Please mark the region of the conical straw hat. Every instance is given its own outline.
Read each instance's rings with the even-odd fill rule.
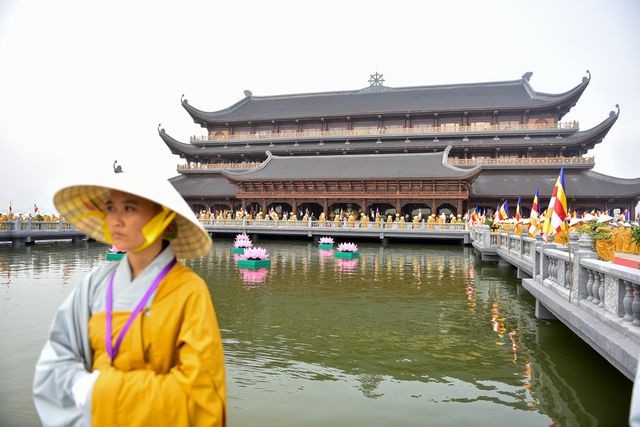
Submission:
[[[161,178],[154,179],[147,174],[141,175],[130,172],[112,173],[102,178],[94,179],[84,183],[67,186],[57,191],[54,197],[54,203],[59,212],[72,224],[92,238],[103,243],[108,243],[103,231],[105,203],[112,190],[129,193],[149,200],[170,209],[176,213],[175,222],[177,226],[177,234],[175,238],[171,239],[170,244],[176,256],[183,259],[200,257],[208,253],[211,248],[211,238],[195,216],[191,209],[181,196],[168,180]]]

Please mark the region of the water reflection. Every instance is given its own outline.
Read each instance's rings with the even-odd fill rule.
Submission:
[[[242,279],[245,284],[259,284],[264,283],[267,277],[269,271],[267,268],[253,269],[248,269],[244,268],[239,270],[241,271]]]
[[[338,266],[341,271],[352,271],[357,269],[358,263],[358,259],[337,259],[336,262]]]

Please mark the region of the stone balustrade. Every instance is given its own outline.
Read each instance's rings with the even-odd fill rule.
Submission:
[[[37,240],[71,240],[76,242],[86,238],[85,234],[71,225],[71,224],[61,219],[57,221],[45,221],[23,220],[15,219],[17,220],[5,221],[0,222],[0,242],[9,242],[19,245],[30,244]]]
[[[476,226],[469,232],[477,254],[484,260],[493,258],[483,256],[487,254],[509,263],[518,269],[518,277],[523,279],[522,285],[536,298],[536,314],[541,318],[558,318],[630,379],[634,378],[640,350],[640,270],[598,260],[593,241],[587,235],[579,236],[574,231],[570,235],[569,244],[544,243],[540,237],[535,239],[501,231],[493,232],[487,226]]]

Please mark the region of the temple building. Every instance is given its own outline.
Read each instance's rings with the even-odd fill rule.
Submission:
[[[183,97],[182,106],[196,123],[206,130],[206,135],[181,143],[159,127],[159,135],[172,152],[185,160],[177,169],[179,176],[170,180],[194,210],[237,210],[290,212],[333,213],[346,209],[367,213],[375,211],[387,214],[460,214],[473,207],[483,208],[490,212],[506,199],[511,207],[521,196],[523,211],[527,214],[537,187],[543,207],[548,200],[562,165],[565,172],[565,190],[571,210],[633,210],[640,199],[640,179],[621,179],[592,171],[596,160],[587,153],[603,140],[620,115],[619,106],[593,128],[581,130],[578,121],[561,121],[577,102],[589,84],[589,71],[581,82],[564,93],[552,94],[534,91],[530,83],[532,73],[526,73],[518,80],[493,82],[392,88],[383,85],[384,80],[378,72],[371,76],[368,86],[360,90],[269,96],[255,96],[247,90],[241,100],[223,110],[206,112],[194,107]]]

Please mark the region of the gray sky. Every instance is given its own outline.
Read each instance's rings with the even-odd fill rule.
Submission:
[[[241,99],[246,88],[258,96],[292,93],[358,89],[367,86],[370,73],[383,72],[386,86],[395,87],[519,79],[526,71],[533,71],[531,83],[536,91],[558,93],[576,86],[589,69],[593,79],[577,105],[563,120],[579,120],[582,131],[597,125],[620,103],[621,116],[604,141],[588,154],[596,157],[596,172],[627,178],[640,177],[640,144],[634,127],[640,117],[640,87],[639,78],[640,2],[629,0],[591,1],[355,1],[170,1],[0,0],[0,180],[0,212],[7,212],[10,199],[15,211],[32,212],[34,202],[44,211],[53,211],[52,195],[65,183],[81,181],[101,171],[108,171],[116,158],[125,169],[144,168],[167,178],[177,175],[175,166],[183,161],[171,153],[156,133],[159,122],[172,136],[187,143],[189,135],[205,135],[179,104],[183,93],[194,107],[207,111],[222,109]]]

